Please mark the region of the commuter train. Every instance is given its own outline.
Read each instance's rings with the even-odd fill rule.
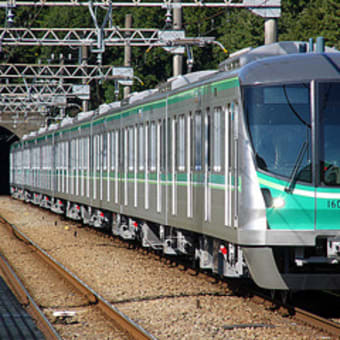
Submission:
[[[196,72],[172,78],[155,89],[132,94],[128,99],[100,106],[96,111],[84,112],[26,136],[12,145],[10,155],[10,188],[13,196],[98,228],[108,228],[113,234],[169,255],[187,257],[200,268],[226,277],[239,278],[251,277],[258,286],[272,290],[340,289],[340,53],[330,48],[321,53],[307,52],[308,44],[301,42],[281,42],[252,49],[241,50],[222,63],[218,70]]]

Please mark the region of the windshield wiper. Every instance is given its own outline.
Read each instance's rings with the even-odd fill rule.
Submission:
[[[293,185],[295,182],[297,173],[300,167],[304,156],[307,150],[309,142],[305,141],[300,148],[299,153],[296,160],[292,173],[290,178],[289,185],[285,188],[285,192],[290,193],[292,193],[293,189]]]

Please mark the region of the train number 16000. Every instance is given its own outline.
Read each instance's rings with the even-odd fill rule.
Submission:
[[[340,209],[340,200],[328,200],[327,203],[327,207],[333,209]]]

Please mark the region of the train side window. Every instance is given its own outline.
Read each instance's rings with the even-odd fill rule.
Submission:
[[[201,171],[202,169],[202,116],[201,111],[197,111],[195,115],[194,125],[195,141],[194,165],[195,170],[197,171]]]
[[[221,111],[222,111],[220,107],[216,107],[218,108],[214,108],[213,125],[213,149],[214,161],[213,163],[214,167],[214,171],[219,172],[221,171]]]
[[[177,167],[178,171],[184,171],[185,169],[185,115],[181,115],[178,120],[177,131]]]
[[[97,135],[95,137],[95,147],[96,163],[96,170],[99,171],[100,169],[100,165],[101,165],[100,161],[101,159],[100,150],[101,152],[100,147],[100,137],[101,136]]]
[[[107,169],[107,148],[108,144],[107,135],[106,133],[101,136],[102,140],[102,168],[105,172]]]
[[[150,171],[152,172],[156,170],[156,143],[157,145],[156,136],[156,126],[155,122],[152,122],[150,126],[150,140],[149,144],[150,150],[150,163],[149,161],[150,167]]]
[[[76,145],[75,140],[72,140],[71,143],[71,168],[74,169],[76,165]]]
[[[128,167],[129,171],[133,171],[134,169],[134,134],[133,127],[129,127],[128,130],[128,153],[129,151],[128,158],[129,162],[128,163]]]
[[[115,170],[116,153],[116,149],[115,145],[116,139],[115,141],[116,136],[116,132],[114,131],[112,131],[111,134],[111,166],[111,170]]]
[[[139,171],[143,171],[144,169],[145,158],[144,157],[144,150],[145,146],[144,139],[144,126],[141,124],[138,129],[138,137],[139,161]]]

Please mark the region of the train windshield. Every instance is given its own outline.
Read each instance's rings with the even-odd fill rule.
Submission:
[[[319,105],[318,109],[319,115],[319,141],[320,177],[321,185],[330,186],[340,186],[340,105],[340,83],[319,83],[318,90]]]
[[[308,83],[303,83],[299,84],[290,84],[270,86],[257,86],[244,88],[244,103],[245,113],[253,146],[256,156],[256,160],[258,168],[284,177],[290,178],[294,175],[294,181],[312,182],[311,112],[310,109],[310,87]]]

